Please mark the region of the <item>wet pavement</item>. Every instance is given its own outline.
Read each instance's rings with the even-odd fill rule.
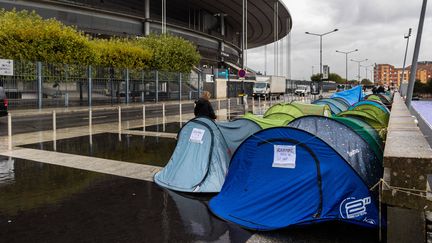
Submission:
[[[238,226],[221,220],[211,214],[206,205],[212,194],[180,194],[160,188],[154,183],[81,170],[18,159],[0,157],[0,219],[0,239],[4,242],[247,242],[377,242],[377,231],[340,223],[331,223],[293,228],[279,231],[260,233],[249,231]]]
[[[163,124],[159,124],[148,126],[145,127],[145,131],[160,132],[174,133],[178,133],[179,132],[181,128],[186,122],[182,123],[178,122],[174,122],[170,123],[166,123],[165,126]],[[137,131],[144,131],[143,127],[140,127],[136,128],[130,129],[128,130]]]
[[[149,136],[141,136],[112,133],[102,133],[89,136],[83,136],[53,141],[25,145],[19,146],[26,148],[36,149],[88,156],[121,161],[165,167],[174,150],[176,145],[176,140],[171,138],[165,138]]]
[[[207,209],[206,204],[207,196],[196,199],[165,190],[149,182],[112,176],[80,170],[17,159],[12,159],[14,170],[8,174],[10,178],[6,181],[0,179],[0,236],[1,242],[192,242],[201,241],[208,242],[212,241],[225,242],[245,242],[253,233],[215,218]],[[3,157],[0,161],[10,161]]]
[[[211,194],[200,195],[180,194],[160,188],[155,183],[103,174],[24,160],[0,157],[0,212],[0,239],[4,242],[247,242],[377,242],[377,231],[340,223],[332,223],[292,228],[274,232],[266,232],[258,234],[221,220],[211,214],[207,207]]]

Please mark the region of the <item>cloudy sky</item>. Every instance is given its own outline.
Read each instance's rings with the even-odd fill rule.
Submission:
[[[365,65],[371,65],[375,63],[388,63],[398,67],[402,66],[406,42],[404,36],[410,27],[414,29],[410,43],[407,61],[408,65],[411,64],[421,7],[422,0],[396,0],[296,0],[283,0],[291,13],[293,20],[293,29],[291,33],[291,78],[296,79],[310,79],[313,65],[315,73],[319,73],[319,37],[307,35],[304,32],[323,33],[338,28],[338,32],[333,33],[323,38],[323,64],[330,66],[332,72],[336,72],[345,78],[345,55],[336,53],[335,50],[346,51],[360,49],[357,53],[350,54],[349,59],[370,59]],[[423,33],[421,50],[419,60],[432,60],[432,6],[428,6]],[[248,66],[255,70],[264,71],[264,47],[248,50]],[[268,45],[267,50],[268,55],[267,62],[267,73],[273,74],[274,70],[273,45]],[[349,61],[349,79],[356,79],[358,71],[357,64]],[[287,75],[286,55],[284,57],[283,74]],[[282,50],[286,53],[288,41],[284,40]],[[363,79],[366,74],[363,67],[360,72]]]

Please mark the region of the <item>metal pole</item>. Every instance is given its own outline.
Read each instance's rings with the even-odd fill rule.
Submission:
[[[155,79],[156,79],[155,82],[155,102],[158,103],[159,99],[159,94],[158,96],[159,90],[159,73],[158,71],[154,71],[156,72]]]
[[[230,114],[231,110],[230,99],[227,99],[227,103],[228,101],[227,106],[227,110],[228,120],[230,120]]]
[[[92,110],[93,109],[89,108],[89,128],[90,132],[92,128]]]
[[[179,73],[179,101],[181,104],[182,98],[182,73]]]
[[[92,105],[92,68],[89,64],[88,69],[88,106],[91,107]]]
[[[8,113],[8,150],[12,150],[12,117],[11,113]]]
[[[125,73],[126,71],[125,75],[126,74],[125,80],[126,86],[125,92],[127,93],[125,95],[126,99],[126,103],[127,105],[130,101],[130,97],[129,92],[130,94],[129,87],[130,80],[129,75],[129,69],[126,68]]]
[[[53,130],[55,133],[56,129],[56,112],[54,109],[52,112],[52,117],[53,121],[52,119]]]
[[[348,53],[344,54],[346,55],[346,81],[348,84]]]
[[[162,116],[163,114],[162,118],[163,128],[163,132],[165,132],[166,124],[166,119],[165,110],[166,112],[165,107],[165,103],[163,103],[162,106],[162,114],[163,112]]]
[[[143,118],[143,131],[147,130],[146,129],[146,107],[144,104],[142,108]]]
[[[415,49],[414,50],[414,54],[411,67],[411,71],[410,76],[407,93],[406,104],[409,109],[411,106],[411,102],[413,94],[414,87],[417,69],[417,65],[418,59],[421,43],[422,34],[424,22],[425,14],[427,6],[427,0],[423,0],[423,1],[419,23],[416,39]]]
[[[38,94],[38,108],[41,109],[42,109],[42,100],[43,96],[42,83],[42,64],[41,62],[37,62],[37,84],[38,90],[37,88]]]
[[[320,35],[320,82],[319,86],[320,86],[319,96],[322,96],[322,87],[323,77],[322,68],[323,70],[322,61],[322,35]]]
[[[180,128],[182,125],[182,103],[179,103],[179,116]]]
[[[122,117],[121,119],[121,108],[122,107],[118,106],[118,129],[120,134],[122,128],[121,121]]]
[[[403,91],[402,87],[404,82],[404,76],[406,64],[407,53],[409,45],[409,41],[411,34],[412,30],[413,29],[409,28],[409,32],[407,36],[404,37],[407,39],[407,40],[405,52],[403,65],[402,74],[402,79],[400,84],[400,88],[399,89],[402,96],[405,96],[405,88]]]

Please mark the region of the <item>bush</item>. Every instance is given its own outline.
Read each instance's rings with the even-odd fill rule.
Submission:
[[[138,40],[120,39],[101,40],[97,39],[91,40],[81,32],[77,31],[74,27],[69,27],[54,19],[44,20],[34,12],[22,11],[5,11],[3,8],[0,12],[0,57],[15,60],[40,61],[55,64],[62,64],[95,65],[118,68],[150,69],[163,71],[182,72],[190,72],[193,66],[199,63],[201,57],[192,43],[181,38],[168,35],[159,36],[153,35]]]
[[[187,41],[182,38],[169,35],[155,36],[157,35],[150,35],[150,36],[137,40],[137,44],[143,48],[147,48],[151,50],[153,54],[153,57],[150,63],[150,68],[156,70],[165,71],[186,72],[190,72],[193,66],[198,64],[200,60],[200,56],[195,47],[191,42]]]
[[[150,63],[152,59],[152,52],[147,48],[138,46],[133,42],[126,39],[111,39],[109,40],[93,40],[91,44],[94,50],[97,54],[97,60],[96,64],[107,67],[123,68],[127,68],[146,69],[150,67]]]
[[[56,20],[52,19],[45,20],[33,12],[23,11],[5,11],[4,9],[0,11],[0,55],[4,58],[19,60],[43,61],[53,63],[76,63],[89,64],[95,62],[95,53],[91,48],[88,38],[74,28],[66,26]]]

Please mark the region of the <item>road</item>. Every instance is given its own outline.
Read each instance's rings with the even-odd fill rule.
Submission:
[[[49,130],[53,129],[52,114],[47,114],[41,115],[39,114],[34,116],[27,116],[13,117],[12,124],[12,134],[18,134],[32,132]],[[57,121],[56,125],[57,129],[82,126],[88,125],[89,122],[88,117],[88,111],[77,112],[62,113],[56,114]],[[98,110],[95,108],[92,113],[92,124],[100,124],[118,122],[118,110],[114,108],[111,110]],[[125,121],[142,119],[142,107],[138,107],[134,108],[122,108],[122,121]],[[146,118],[151,118],[162,117],[162,104],[156,106],[152,105],[146,107]],[[166,104],[166,116],[175,115],[179,114],[179,104]],[[0,136],[4,136],[7,135],[7,117],[0,117]],[[193,103],[182,105],[182,113],[193,113]],[[226,108],[226,103],[221,101],[221,108]],[[214,109],[217,109],[217,102],[212,102]],[[230,101],[233,109],[235,106],[234,101]]]

